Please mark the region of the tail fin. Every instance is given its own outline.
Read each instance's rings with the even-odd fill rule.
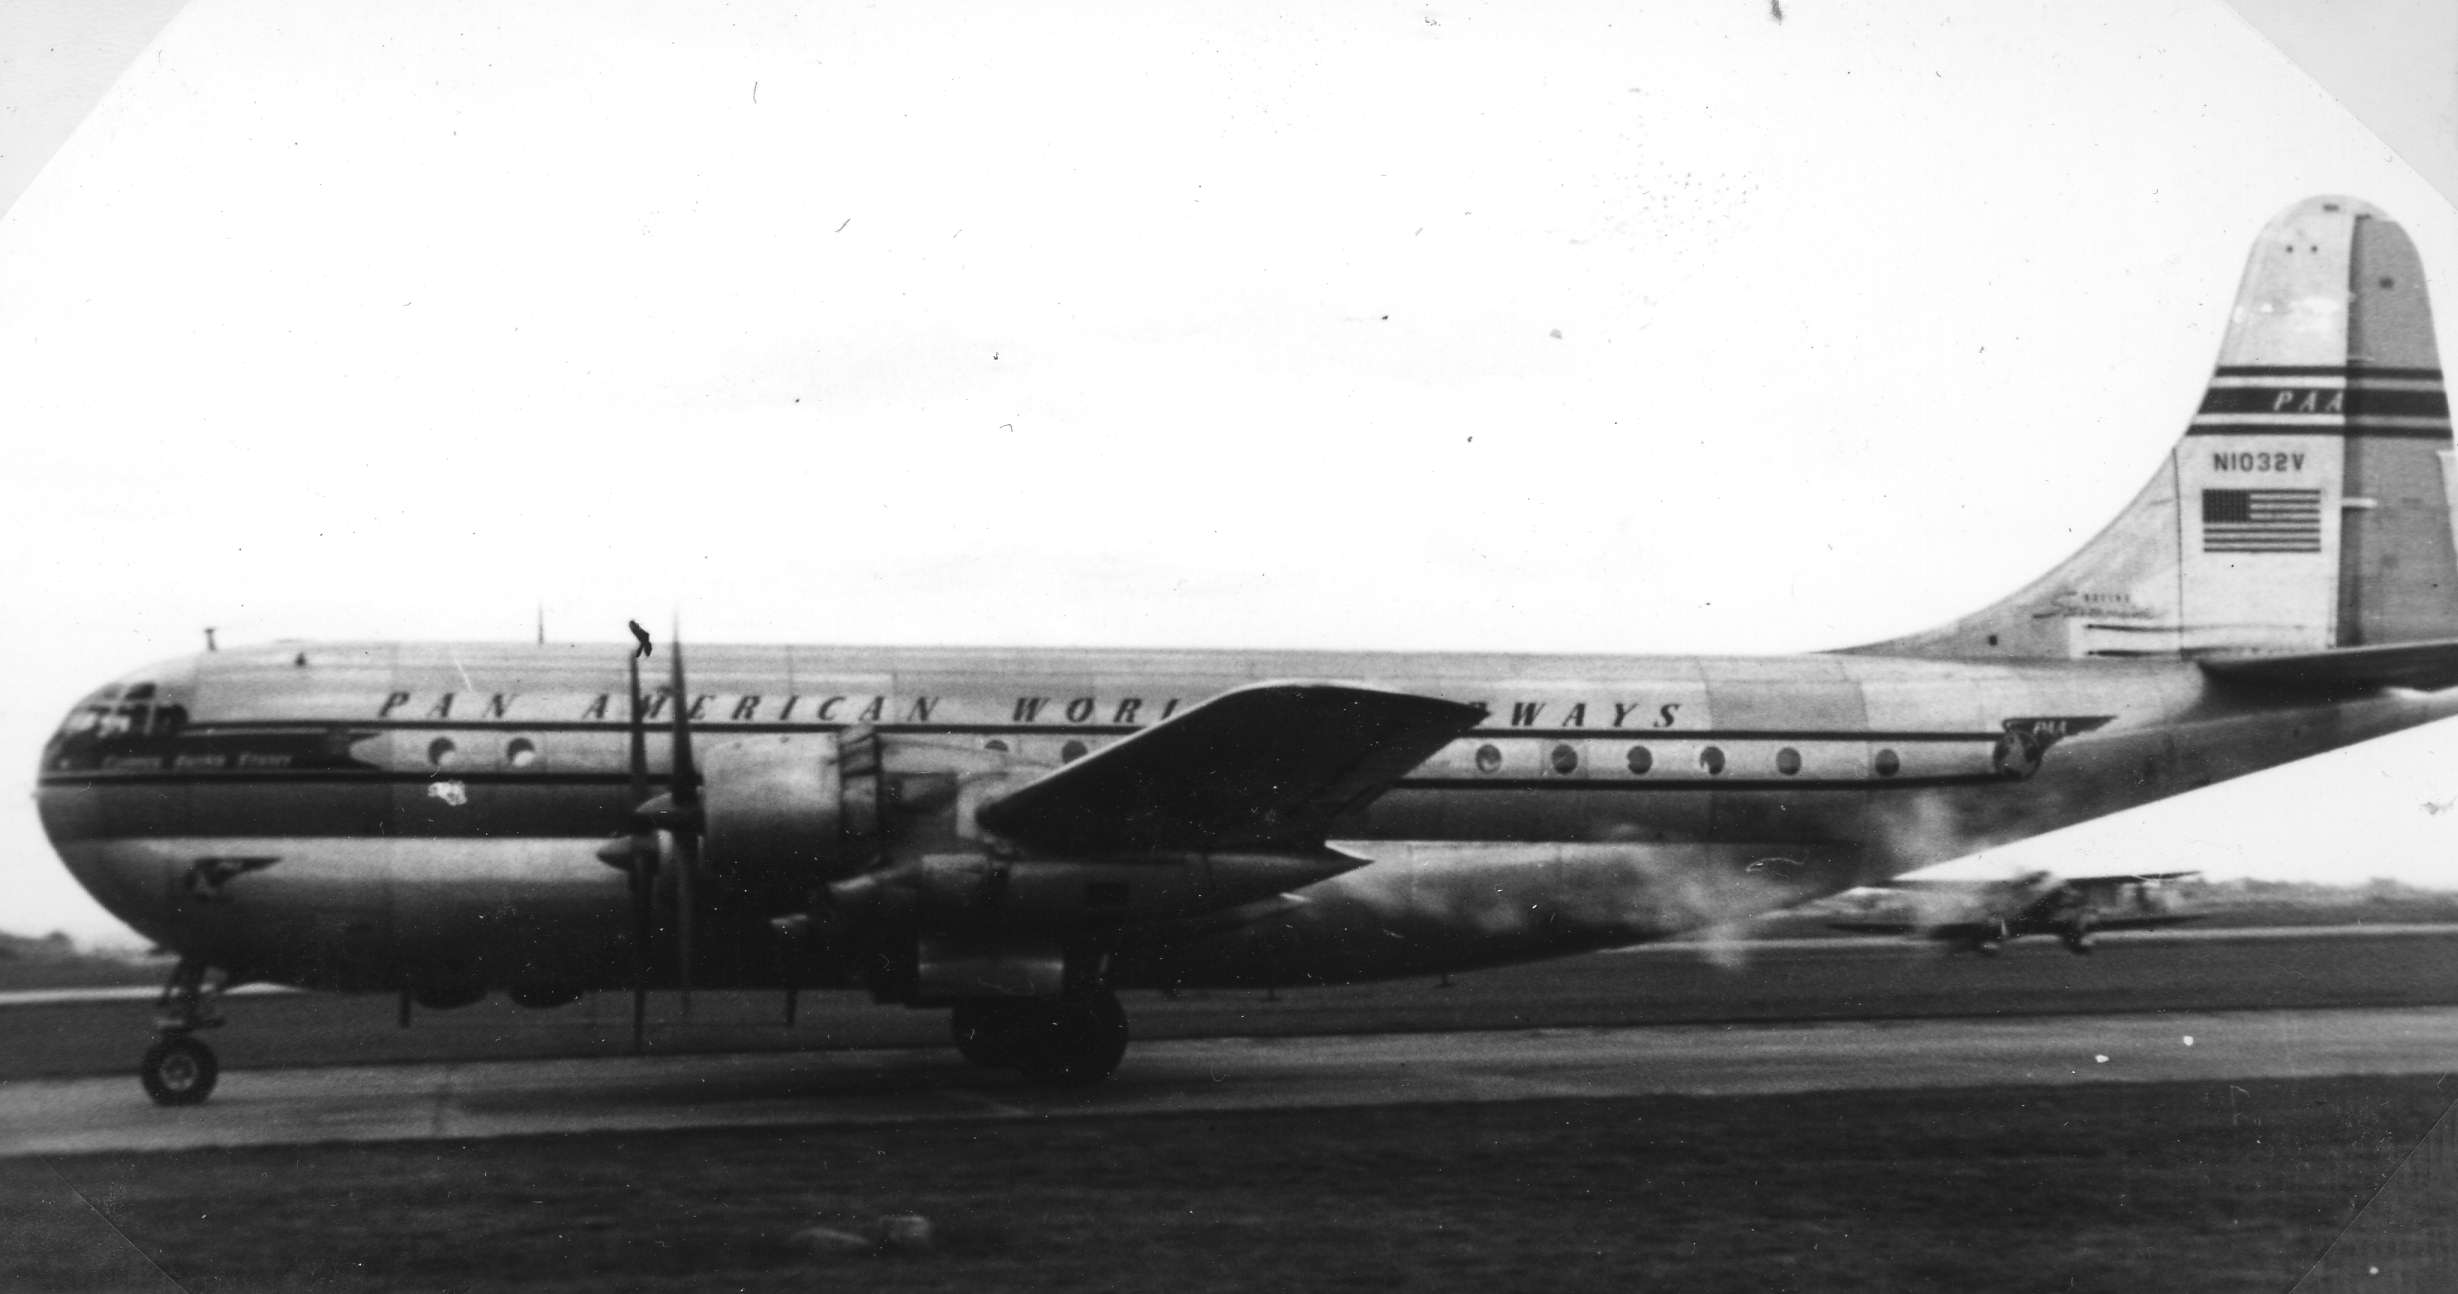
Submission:
[[[2198,413],[2153,479],[2114,522],[2049,575],[1987,610],[1924,633],[1852,650],[1866,653],[1959,658],[2055,659],[2283,652],[2458,638],[2458,545],[2453,545],[2453,496],[2458,494],[2449,413],[2420,260],[2406,233],[2378,209],[2347,198],[2317,197],[2298,203],[2266,225],[2249,259],[2213,378]]]

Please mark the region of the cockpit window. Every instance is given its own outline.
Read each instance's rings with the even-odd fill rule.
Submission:
[[[187,662],[171,662],[163,673],[148,669],[140,681],[108,683],[90,693],[69,711],[45,747],[43,766],[47,771],[88,771],[111,767],[151,767],[177,754],[166,740],[180,735],[188,723],[187,699],[194,670]]]
[[[123,687],[115,685],[97,691],[69,713],[57,733],[60,738],[82,737],[105,740],[168,736],[186,724],[186,708],[175,704],[155,705],[156,687],[150,682]]]

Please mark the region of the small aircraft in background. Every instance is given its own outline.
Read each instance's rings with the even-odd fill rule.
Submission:
[[[2040,870],[2005,879],[1941,879],[1899,878],[1886,886],[1856,891],[1859,916],[1827,922],[1831,928],[1861,934],[1914,935],[1946,943],[1951,950],[1994,956],[2006,941],[2030,935],[2055,935],[2076,955],[2091,953],[2099,931],[2160,928],[2197,919],[2202,914],[2179,909],[2175,883],[2200,875],[2193,871],[2066,876]]]

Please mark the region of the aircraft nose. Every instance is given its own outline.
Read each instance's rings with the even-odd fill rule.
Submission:
[[[65,858],[71,845],[103,836],[111,825],[110,806],[120,801],[154,803],[173,793],[144,776],[171,767],[174,743],[188,723],[195,662],[183,659],[151,665],[94,689],[74,705],[44,745],[39,766],[37,798],[46,834]]]
[[[159,775],[174,766],[176,742],[189,720],[194,661],[178,660],[147,667],[95,688],[73,706],[43,747],[36,790],[38,817],[54,852],[83,888],[117,916],[144,931],[158,916],[163,896],[157,855],[162,837],[185,828],[186,790]]]

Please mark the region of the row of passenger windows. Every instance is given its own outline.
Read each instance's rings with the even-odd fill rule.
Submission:
[[[1556,775],[1567,776],[1577,773],[1583,760],[1577,747],[1564,743],[1553,746],[1546,756],[1546,766]],[[1701,747],[1696,757],[1698,767],[1709,776],[1722,776],[1730,764],[1725,751],[1716,745]],[[1649,747],[1635,744],[1627,749],[1626,766],[1630,774],[1644,776],[1656,770],[1656,757]],[[1478,746],[1473,758],[1478,772],[1493,775],[1503,770],[1505,758],[1500,747],[1489,743]],[[1899,754],[1891,748],[1881,748],[1873,753],[1870,766],[1877,776],[1890,778],[1899,775],[1902,766]],[[1790,777],[1801,773],[1804,758],[1796,748],[1785,747],[1776,750],[1772,766],[1779,775]],[[1083,742],[1071,739],[1064,743],[1060,751],[1062,762],[1073,762],[1087,752]],[[1010,747],[1006,741],[993,738],[984,743],[986,749],[1005,753]]]
[[[513,737],[503,748],[503,763],[510,768],[532,767],[540,756],[536,743],[528,737]],[[1577,772],[1582,763],[1579,749],[1565,742],[1551,747],[1545,765],[1556,775],[1568,776]],[[447,769],[461,763],[462,755],[451,737],[437,737],[428,744],[427,758],[432,768]],[[1719,746],[1709,745],[1698,749],[1696,765],[1709,776],[1721,776],[1728,770],[1728,757]],[[1489,742],[1478,747],[1473,758],[1478,773],[1491,774],[1501,772],[1505,761],[1501,748]],[[1644,776],[1656,770],[1656,758],[1648,746],[1636,745],[1628,748],[1625,763],[1630,774]],[[1875,751],[1870,765],[1878,777],[1894,777],[1902,770],[1899,754],[1889,747]],[[1785,746],[1775,752],[1773,766],[1778,775],[1797,776],[1804,764],[1799,750]],[[1088,752],[1082,740],[1069,739],[1059,748],[1062,762],[1073,762]],[[1005,740],[993,738],[983,742],[986,750],[1005,753],[1010,747]]]
[[[1580,769],[1582,758],[1579,748],[1566,743],[1554,745],[1546,756],[1546,765],[1555,775],[1570,776]],[[1730,763],[1723,748],[1710,744],[1699,749],[1695,757],[1698,768],[1711,777],[1724,775]],[[1655,753],[1644,745],[1629,746],[1624,764],[1631,775],[1646,776],[1657,769]],[[1502,749],[1490,743],[1478,746],[1473,758],[1479,773],[1492,774],[1502,771],[1505,759]],[[1804,761],[1797,748],[1785,747],[1776,750],[1772,764],[1776,773],[1788,777],[1800,774]],[[1901,773],[1901,758],[1892,748],[1882,748],[1873,753],[1871,767],[1878,777],[1893,777]]]

